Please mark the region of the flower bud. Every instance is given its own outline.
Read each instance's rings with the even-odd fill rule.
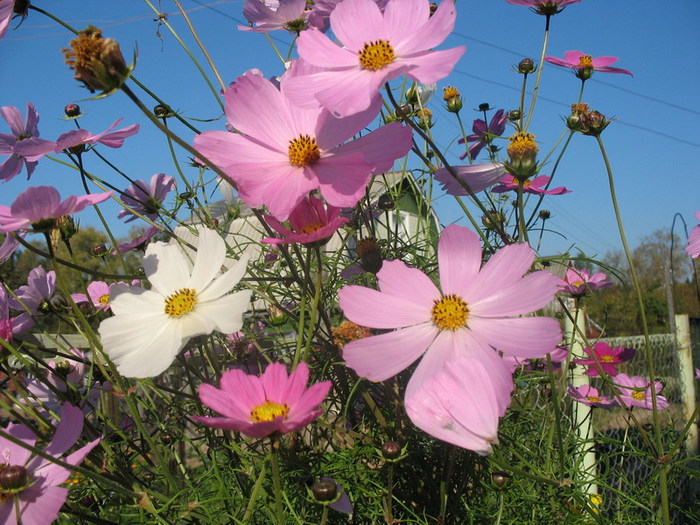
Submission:
[[[154,115],[159,118],[166,118],[172,116],[172,111],[167,105],[159,104],[155,106],[154,105],[153,111]]]
[[[523,182],[536,173],[537,169],[537,164],[536,159],[539,149],[536,144],[534,135],[527,132],[519,131],[510,137],[510,143],[507,149],[509,161],[504,164],[504,168],[519,181]]]
[[[65,215],[57,218],[57,226],[60,232],[62,240],[66,241],[70,239],[78,233],[78,225],[74,219],[69,215]]]
[[[548,210],[541,210],[538,215],[539,215],[539,218],[544,221],[549,219],[551,216],[551,212]]]
[[[432,1],[429,5],[430,11],[430,16],[432,16],[436,11],[438,6],[437,3],[433,2]]]
[[[527,75],[536,71],[536,68],[534,62],[531,58],[525,58],[519,62],[517,66],[517,71],[518,73]]]
[[[590,111],[583,116],[580,130],[584,135],[595,136],[599,136],[608,125],[610,124],[611,120],[607,119],[604,115],[597,111]]]
[[[425,131],[433,127],[434,124],[432,120],[432,113],[429,109],[425,108],[417,111],[416,116],[418,119],[418,126]]]
[[[30,480],[29,472],[25,467],[18,465],[13,465],[9,466],[6,466],[0,470],[0,488],[6,491],[10,491],[20,489],[26,486]]]
[[[515,109],[508,112],[508,119],[513,122],[516,121],[520,120],[522,117],[522,113],[519,109]]]
[[[99,244],[94,246],[91,250],[91,254],[96,257],[102,257],[106,255],[108,251],[107,247],[103,244]]]
[[[487,111],[488,111],[491,109],[492,109],[489,104],[490,103],[482,103],[478,106],[478,110],[482,112]]]
[[[194,193],[190,191],[185,192],[181,193],[178,195],[178,199],[182,201],[186,201],[191,199],[194,197]]]
[[[505,216],[500,211],[494,210],[489,210],[486,215],[482,216],[481,221],[485,228],[492,230],[497,230],[501,229],[501,225],[505,222]]]
[[[338,492],[337,484],[332,480],[320,480],[313,483],[311,491],[314,497],[320,503],[331,502],[336,499]]]
[[[64,112],[67,117],[72,118],[76,118],[80,116],[81,116],[81,112],[80,107],[76,104],[69,104],[64,107]]]
[[[377,202],[377,206],[380,210],[387,211],[395,209],[395,203],[393,199],[389,194],[385,193],[380,196]]]
[[[387,441],[382,445],[381,450],[382,457],[387,460],[396,460],[401,456],[402,452],[402,448],[400,443],[395,441]]]
[[[365,271],[376,274],[382,268],[383,262],[380,246],[374,238],[366,238],[357,242],[356,250],[360,258],[360,265]]]
[[[14,2],[13,11],[15,14],[25,18],[27,14],[30,4],[30,0],[15,0]]]
[[[443,89],[443,99],[446,103],[446,109],[450,112],[454,113],[458,113],[462,109],[463,105],[462,99],[459,91],[455,88],[451,86],[448,86]]]
[[[118,43],[111,38],[103,39],[101,30],[89,25],[85,30],[79,32],[77,37],[70,41],[70,48],[63,49],[67,65],[75,71],[74,78],[85,85],[90,92],[100,91],[107,93],[119,89],[131,73],[131,69],[127,66],[123,57]]]
[[[510,483],[512,479],[509,473],[502,471],[496,471],[491,474],[491,478],[492,482],[497,488],[502,489],[507,487]]]

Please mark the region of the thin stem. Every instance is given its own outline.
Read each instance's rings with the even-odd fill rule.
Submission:
[[[547,49],[550,25],[550,15],[546,15],[546,23],[541,54],[534,88],[529,110],[523,131],[527,130],[534,112],[539,89],[542,71]]]
[[[275,509],[278,525],[285,525],[286,521],[285,520],[282,496],[280,472],[278,455],[279,441],[273,439],[273,441],[269,457],[272,472],[273,488],[275,499]]]

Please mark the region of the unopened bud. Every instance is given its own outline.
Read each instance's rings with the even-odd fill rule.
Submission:
[[[0,471],[0,488],[10,491],[25,487],[29,481],[29,475],[28,471],[25,467],[18,465],[10,465],[12,466],[7,466]]]
[[[108,251],[107,247],[103,244],[99,244],[94,246],[91,250],[92,255],[96,257],[102,257],[106,255]]]
[[[387,211],[394,209],[395,203],[393,199],[389,194],[385,193],[380,196],[377,202],[377,206],[380,210]]]
[[[194,197],[194,193],[190,191],[189,191],[178,194],[178,197],[180,200],[185,201],[192,199]]]
[[[74,118],[78,117],[82,114],[81,113],[80,107],[76,104],[69,104],[64,107],[64,112],[67,117]]]
[[[26,17],[30,4],[30,0],[15,0],[14,2],[13,11],[14,13],[23,17]]]
[[[161,104],[157,104],[159,105],[154,106],[153,111],[154,115],[159,118],[166,118],[172,115],[172,112],[168,106]]]
[[[484,112],[482,111],[487,111],[491,109],[489,103],[483,103],[478,106],[478,110]]]
[[[432,113],[429,109],[425,108],[417,111],[416,115],[418,119],[418,126],[425,131],[433,127],[434,124],[432,120]]]
[[[400,457],[402,452],[402,448],[400,443],[395,441],[387,441],[382,445],[381,452],[383,458],[389,460],[394,460]]]
[[[315,499],[319,502],[329,502],[335,500],[338,493],[337,483],[331,480],[320,480],[313,483],[311,491]]]
[[[360,266],[366,271],[376,274],[382,267],[383,263],[380,246],[374,238],[367,238],[358,241],[356,248],[358,254],[360,258]]]
[[[607,119],[603,114],[597,111],[591,111],[583,116],[581,126],[581,134],[592,136],[599,136],[603,131],[610,124],[611,120]]]
[[[64,378],[67,377],[71,370],[71,364],[66,361],[62,361],[55,364],[54,370],[56,374]]]
[[[518,109],[514,109],[514,110],[509,111],[508,116],[509,120],[512,121],[516,121],[520,120],[522,116],[522,112]]]
[[[438,6],[437,3],[433,2],[432,1],[429,5],[430,11],[430,16],[432,16],[436,11]]]
[[[531,58],[525,58],[518,63],[517,68],[517,72],[521,74],[529,74],[535,72],[536,68],[534,62]]]
[[[539,149],[536,144],[534,135],[527,132],[519,131],[510,137],[510,142],[507,151],[510,160],[504,164],[504,168],[519,181],[524,181],[536,173],[537,169],[537,164],[536,159]]]
[[[512,479],[509,473],[502,471],[492,472],[491,479],[495,486],[500,489],[507,487],[510,483]]]
[[[68,215],[64,215],[57,219],[57,226],[60,232],[62,240],[66,241],[72,238],[78,231],[78,225],[72,217]]]
[[[544,220],[548,220],[551,216],[551,212],[548,210],[541,210],[539,213],[539,218],[544,221]]]
[[[463,106],[462,98],[458,90],[452,86],[448,86],[443,89],[443,99],[446,103],[446,109],[450,112],[455,113],[459,113]]]

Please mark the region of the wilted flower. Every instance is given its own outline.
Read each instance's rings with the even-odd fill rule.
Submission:
[[[307,388],[309,369],[305,362],[301,362],[295,371],[288,375],[285,366],[280,363],[269,364],[261,377],[248,375],[240,370],[232,369],[225,372],[221,375],[220,389],[208,384],[200,384],[199,395],[203,404],[225,417],[194,416],[193,419],[211,427],[237,431],[252,437],[261,438],[274,433],[284,433],[293,432],[302,428],[317,418],[324,411],[317,408],[330,390],[331,382],[327,381],[316,383]]]
[[[617,375],[617,370],[616,365],[629,360],[633,358],[636,353],[636,349],[619,346],[611,348],[609,344],[603,341],[599,341],[594,344],[592,348],[584,348],[584,352],[590,356],[589,358],[579,359],[573,359],[574,362],[581,365],[588,366],[588,368],[584,374],[588,376],[599,376],[598,366],[607,374],[613,376]]]
[[[101,30],[89,25],[85,30],[81,31],[70,43],[71,47],[63,49],[67,64],[75,73],[74,78],[83,83],[90,92],[100,91],[108,93],[120,88],[131,73],[131,69],[127,66],[123,57],[118,43],[110,38],[103,38]]]
[[[618,374],[615,378],[614,383],[620,393],[620,398],[628,408],[639,407],[650,410],[653,409],[652,395],[651,391],[652,385],[650,381],[643,377],[638,376],[630,377],[626,374]],[[667,399],[659,394],[663,388],[663,384],[659,381],[653,381],[653,387],[656,394],[656,405],[658,410],[662,410],[668,407],[669,403]]]
[[[36,435],[25,425],[10,423],[8,427],[0,432],[0,451],[3,463],[0,467],[0,482],[2,494],[0,501],[0,518],[4,523],[11,524],[20,523],[38,525],[49,525],[57,519],[59,512],[67,497],[68,489],[61,487],[72,471],[40,456],[32,457],[29,449],[16,444],[4,436],[9,435],[20,440],[29,448],[34,447],[36,442]],[[64,404],[61,413],[61,421],[58,425],[52,441],[45,447],[44,452],[54,458],[61,458],[63,462],[74,466],[80,464],[91,450],[100,442],[101,438],[96,439],[64,458],[60,457],[74,445],[80,436],[83,426],[83,414],[80,409],[68,404]]]
[[[40,158],[54,150],[55,143],[39,138],[38,124],[39,116],[33,104],[28,102],[26,120],[22,118],[19,109],[13,106],[5,106],[0,109],[0,115],[7,122],[12,134],[0,134],[0,155],[10,155],[7,159],[0,164],[0,180],[7,182],[21,172],[22,166],[26,166],[27,178],[30,178]]]

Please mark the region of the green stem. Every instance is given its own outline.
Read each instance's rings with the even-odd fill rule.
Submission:
[[[279,441],[273,439],[272,445],[269,457],[272,472],[273,484],[273,488],[275,499],[275,509],[278,525],[285,525],[286,521],[285,520],[282,496],[281,481],[278,455]]]
[[[542,71],[547,49],[550,25],[550,15],[546,15],[546,23],[541,54],[534,88],[530,106],[523,131],[527,130],[534,112],[539,89]]]
[[[662,458],[664,454],[660,423],[659,412],[657,406],[657,394],[653,384],[655,376],[654,354],[650,342],[649,331],[642,291],[629,246],[626,237],[616,196],[613,173],[601,136],[596,134],[596,139],[605,164],[610,190],[611,198],[621,240],[632,278],[636,294],[645,340],[647,367],[651,384],[650,388],[652,400],[652,412],[657,458]],[[666,469],[662,466],[659,472],[659,477],[661,496],[661,511],[664,525],[669,525],[670,521],[667,476]]]

